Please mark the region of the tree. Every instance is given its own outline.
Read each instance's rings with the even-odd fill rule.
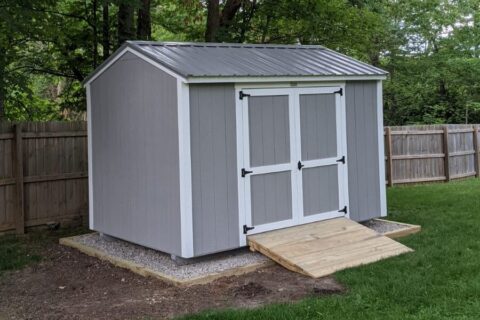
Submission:
[[[210,42],[220,42],[228,37],[226,36],[230,30],[229,29],[232,25],[235,16],[240,8],[242,4],[242,0],[226,0],[226,1],[222,8],[220,8],[219,0],[207,0],[207,21],[205,35],[205,41]]]
[[[141,0],[141,5],[139,9],[138,8],[137,23],[137,39],[146,40],[151,40],[151,18],[150,11],[151,1],[149,0]]]
[[[103,0],[102,13],[102,38],[103,56],[104,61],[110,54],[110,27],[109,6],[109,0]]]
[[[117,46],[120,46],[125,41],[134,39],[135,35],[134,24],[134,6],[131,1],[125,0],[121,0],[118,6],[117,25]]]

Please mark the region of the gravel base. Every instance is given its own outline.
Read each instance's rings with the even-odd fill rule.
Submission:
[[[363,225],[381,234],[383,234],[387,232],[393,231],[401,229],[405,229],[406,227],[405,225],[394,222],[388,221],[384,221],[372,219],[363,223]]]
[[[179,265],[172,260],[168,254],[107,236],[103,236],[97,233],[92,233],[74,237],[72,240],[79,243],[99,250],[110,256],[119,258],[130,261],[147,268],[181,280],[187,280],[212,274],[224,272],[230,269],[252,265],[256,265],[268,262],[268,258],[258,253],[250,252],[247,248],[207,256],[200,258],[194,259],[191,264]]]

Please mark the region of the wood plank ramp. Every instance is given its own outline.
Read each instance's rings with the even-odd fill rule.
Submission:
[[[356,222],[346,218],[337,218],[328,220],[248,236],[248,244],[252,250],[260,252],[286,268],[290,270],[316,278],[325,276],[340,270],[370,263],[409,252],[413,250]]]

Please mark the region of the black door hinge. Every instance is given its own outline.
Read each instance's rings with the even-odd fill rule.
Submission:
[[[297,166],[298,170],[300,170],[305,166],[300,162],[302,161],[298,161]]]
[[[332,92],[335,93],[339,93],[341,97],[342,95],[343,97],[343,88],[340,88],[339,90]]]
[[[252,230],[256,227],[248,227],[247,225],[243,225],[243,233],[246,234],[248,234],[246,233],[250,230]]]
[[[344,208],[340,210],[338,210],[338,212],[342,212],[346,215],[348,212],[347,206],[344,206]]]
[[[337,160],[336,161],[336,162],[340,162],[344,164],[345,164],[345,156],[341,156],[343,157]]]
[[[244,177],[248,174],[253,173],[253,171],[248,171],[244,169],[246,168],[242,168],[241,171],[241,176]]]
[[[247,94],[242,91],[240,91],[239,94],[239,99],[242,100],[243,100],[243,97],[248,97],[252,95],[248,94]]]

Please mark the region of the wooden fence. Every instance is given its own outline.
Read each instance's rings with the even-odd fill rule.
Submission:
[[[385,127],[386,178],[388,185],[437,181],[446,181],[473,176],[479,177],[480,160],[479,155],[479,148],[478,125],[430,125],[426,126]]]
[[[0,123],[0,232],[15,230],[19,233],[23,233],[26,227],[43,225],[49,222],[59,222],[86,221],[88,209],[87,156],[87,142],[86,121],[73,122],[23,123],[15,125],[10,123]]]
[[[0,123],[0,233],[14,230],[19,233],[23,233],[26,227],[43,225],[49,222],[86,222],[88,213],[87,150],[86,121],[73,122],[23,123],[16,125],[9,123]],[[479,175],[480,167],[478,126],[466,125],[385,127],[386,177],[387,185],[436,181],[448,181],[453,179]]]

